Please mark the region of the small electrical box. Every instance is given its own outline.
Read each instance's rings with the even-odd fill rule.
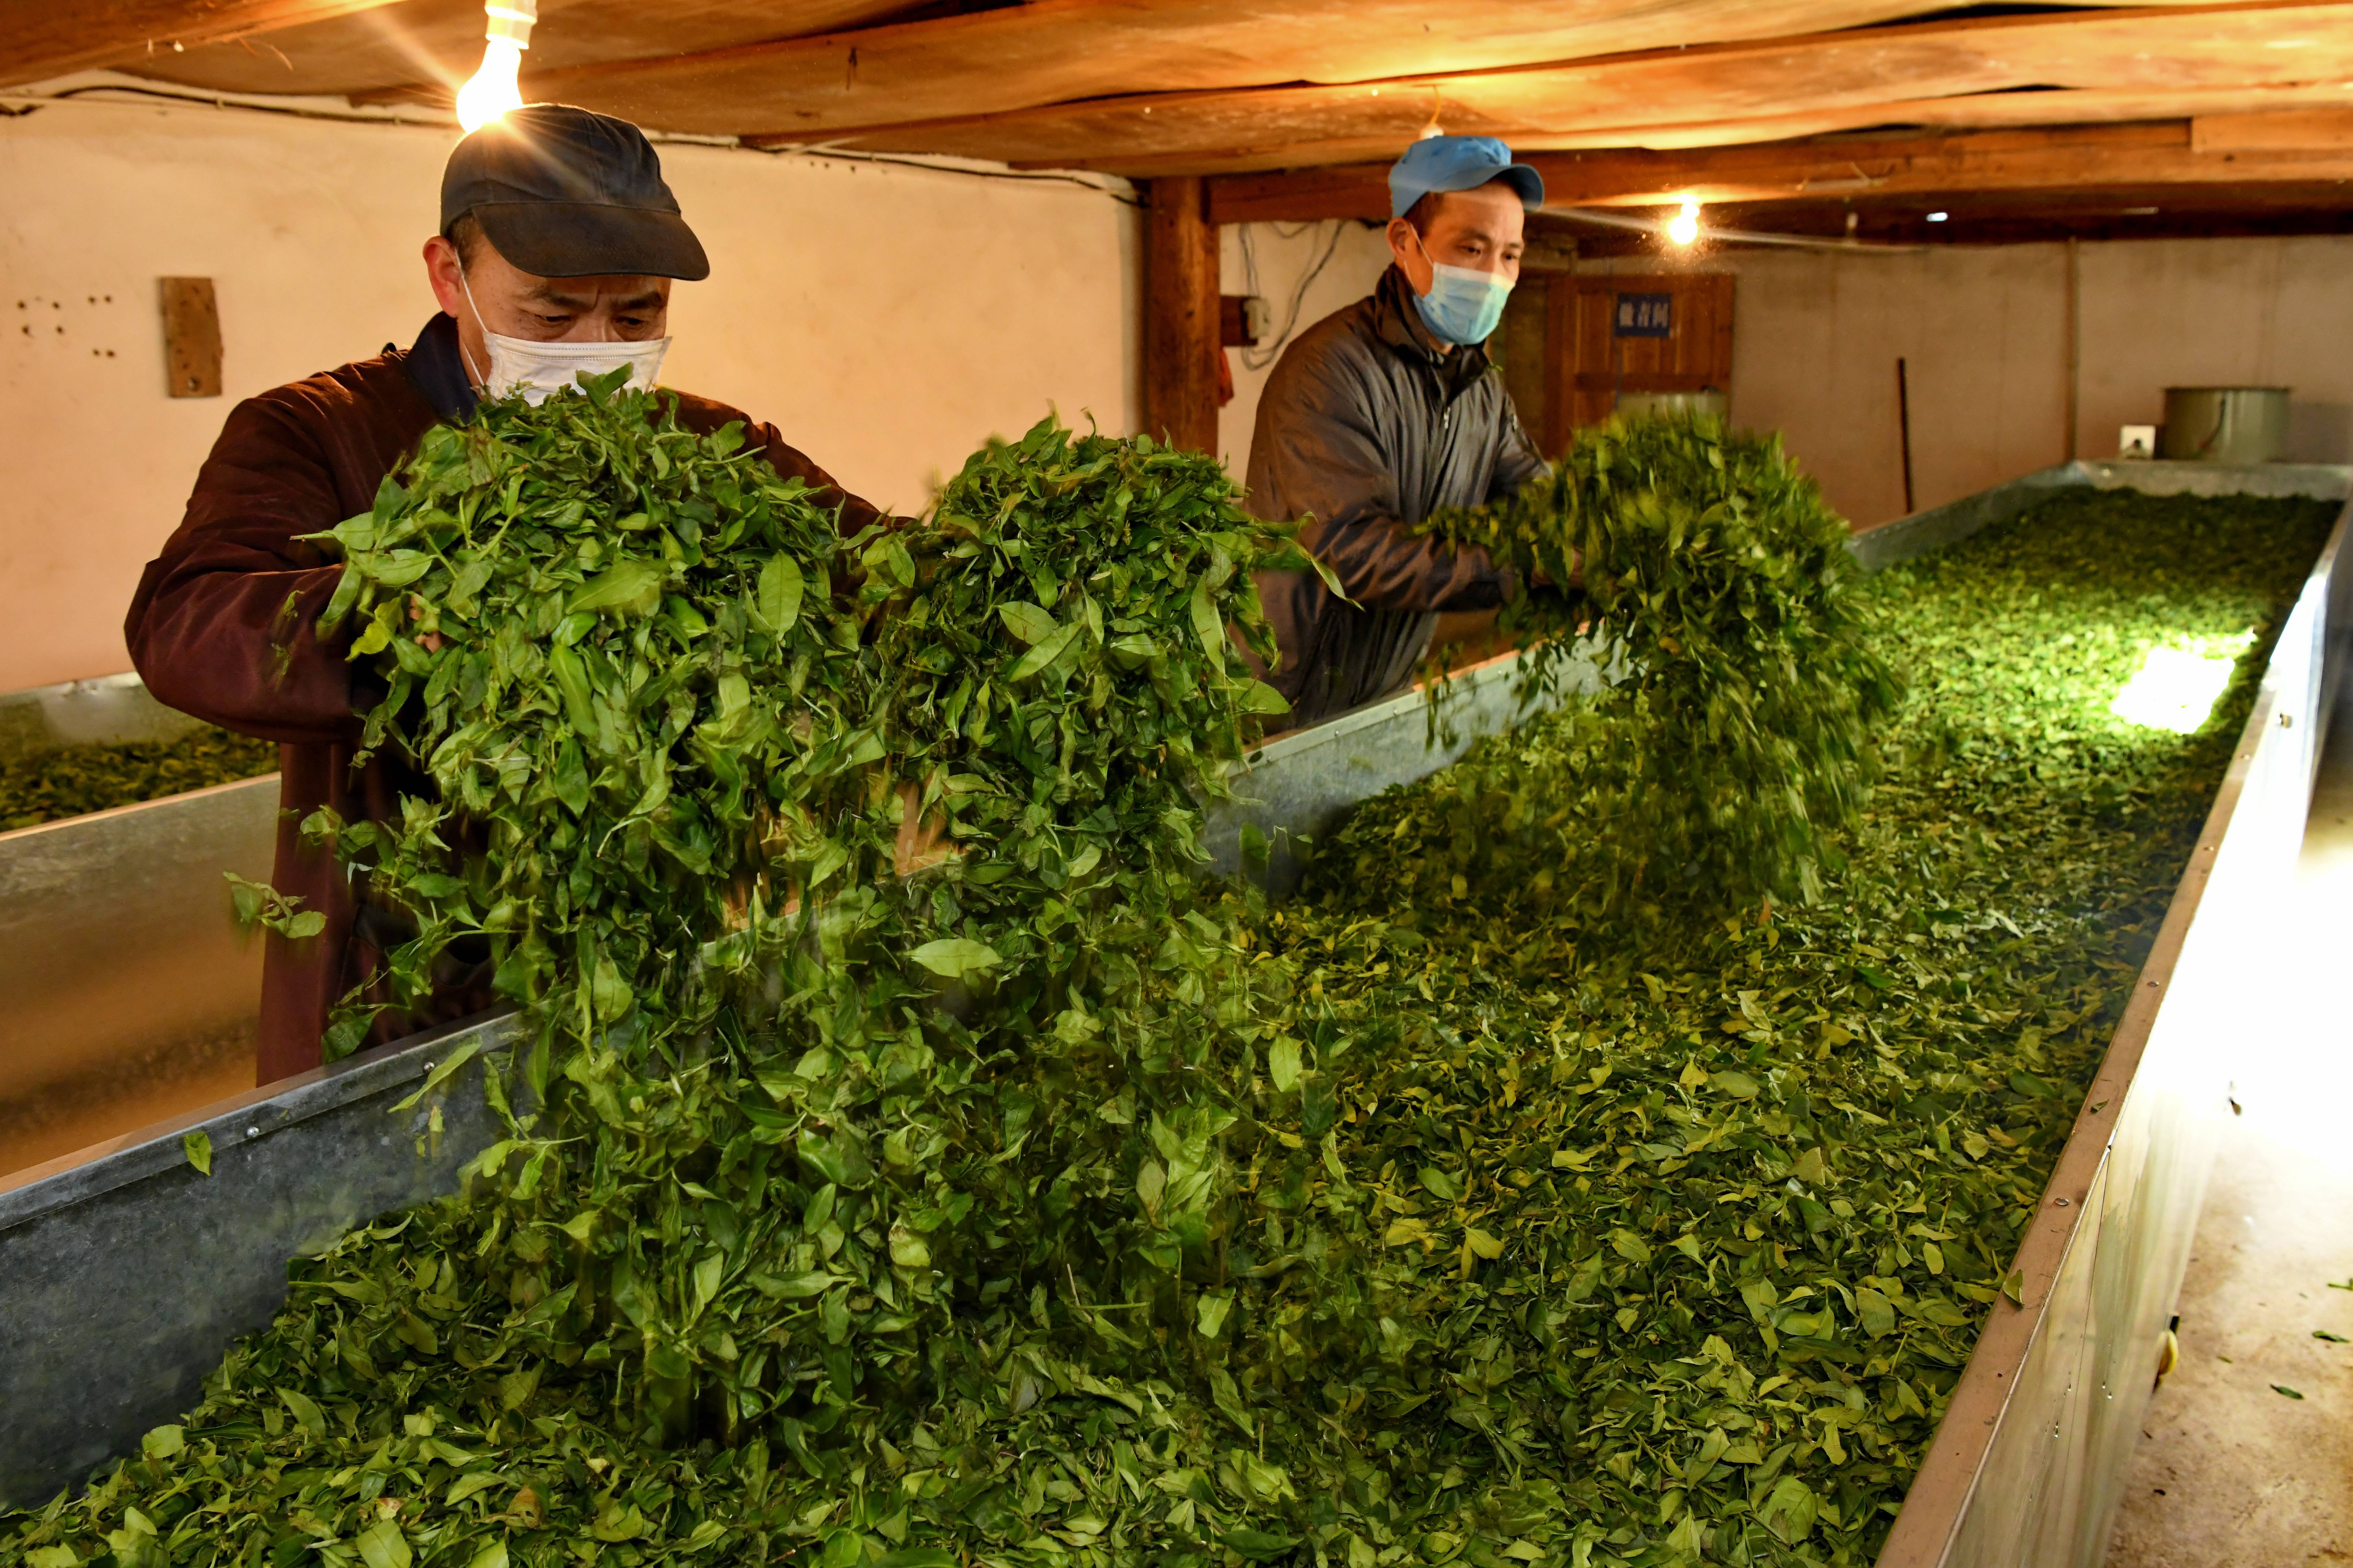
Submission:
[[[2154,457],[2157,445],[2158,426],[2153,425],[2125,425],[2120,427],[2118,457],[2124,459],[2147,459]]]
[[[1222,347],[1252,347],[1262,342],[1272,331],[1271,310],[1268,300],[1257,295],[1221,295],[1220,300],[1220,343]]]

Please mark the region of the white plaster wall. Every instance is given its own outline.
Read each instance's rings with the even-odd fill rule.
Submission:
[[[1741,427],[1778,430],[1836,509],[1857,522],[1879,521],[1904,512],[1895,362],[1905,360],[1909,385],[1915,504],[1936,505],[2062,459],[2064,395],[2063,247],[1940,248],[1914,254],[1748,251],[1703,258],[1694,268],[1736,274],[1731,417]],[[1619,258],[1581,268],[1587,271],[1655,271],[1656,262]]]
[[[411,340],[434,309],[417,252],[435,227],[448,131],[328,123],[212,110],[83,101],[0,121],[0,692],[127,668],[120,623],[142,569],[177,522],[194,475],[235,398]],[[1052,405],[1124,434],[1139,407],[1137,227],[1131,206],[1077,185],[671,145],[662,149],[666,174],[714,261],[712,279],[677,289],[666,380],[766,417],[852,489],[881,504],[913,509],[988,435],[1020,432]],[[166,397],[155,279],[171,274],[214,278],[223,322],[226,397]]]
[[[2160,421],[2165,385],[2284,384],[2292,388],[2288,459],[2353,463],[2353,237],[2306,237],[2295,238],[2154,242],[2084,247],[2081,271],[2085,353],[2082,384],[2081,451],[2087,457],[2113,454],[2120,424]]]
[[[1391,258],[1381,229],[1347,219],[1317,223],[1227,225],[1221,231],[1221,292],[1228,294],[1257,293],[1270,300],[1274,314],[1273,331],[1282,332],[1294,300],[1300,301],[1291,337],[1370,293]],[[1233,374],[1235,396],[1219,414],[1219,454],[1238,479],[1245,479],[1259,402],[1276,357],[1276,339],[1271,336],[1259,350],[1225,350]],[[1245,233],[1257,260],[1253,289],[1244,250]],[[1315,275],[1301,294],[1301,283],[1312,270]],[[1252,369],[1245,358],[1266,362]]]
[[[1732,419],[1744,427],[1779,430],[1838,510],[1861,525],[1889,520],[1904,511],[1894,362],[1907,361],[1916,506],[1933,506],[2062,460],[2066,456],[2066,247],[2039,245],[1883,253],[1784,249],[1734,252],[1696,258],[1691,266],[1736,274]],[[2079,247],[2081,359],[2076,453],[2089,458],[2114,454],[2120,424],[2158,422],[2167,384],[2288,384],[2294,389],[2289,459],[2353,462],[2353,237],[2109,242]],[[1587,262],[1585,271],[1659,271],[1658,259]]]

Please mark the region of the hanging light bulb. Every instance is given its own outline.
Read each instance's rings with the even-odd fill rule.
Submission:
[[[457,94],[456,111],[462,129],[469,134],[523,104],[517,78],[522,52],[527,48],[536,16],[536,0],[492,0],[485,5],[487,20],[485,50],[481,66]]]
[[[1687,247],[1694,243],[1699,232],[1700,205],[1694,200],[1686,199],[1667,226],[1668,237],[1678,247]]]

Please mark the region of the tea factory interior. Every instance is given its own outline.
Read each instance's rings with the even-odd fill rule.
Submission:
[[[2353,730],[2337,723],[2353,633],[2353,5],[1329,0],[201,0],[0,2],[0,1565],[677,1563],[2017,1564],[2189,1568],[2353,1557],[2353,1047],[2333,985],[2353,903]]]

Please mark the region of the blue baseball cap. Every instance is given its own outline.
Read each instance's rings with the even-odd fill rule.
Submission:
[[[1420,197],[1430,193],[1470,190],[1501,178],[1511,184],[1528,209],[1541,206],[1546,197],[1542,178],[1533,167],[1514,162],[1511,149],[1494,137],[1439,135],[1418,140],[1392,167],[1388,176],[1394,216],[1403,216]]]

